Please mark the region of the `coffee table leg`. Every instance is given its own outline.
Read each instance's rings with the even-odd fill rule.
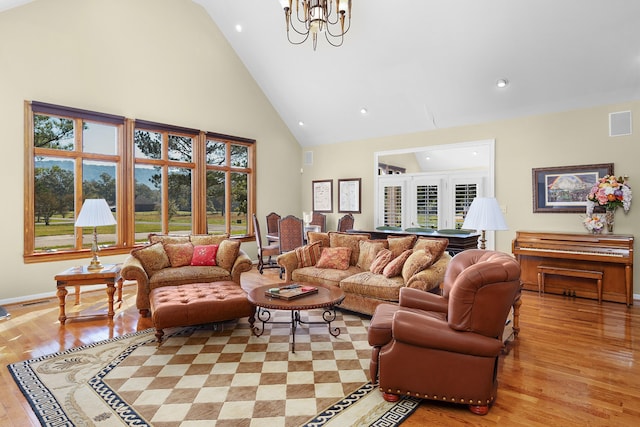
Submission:
[[[66,319],[65,306],[65,302],[66,296],[68,292],[65,286],[58,286],[57,293],[57,295],[59,299],[59,320],[62,326],[63,324],[64,326]]]
[[[292,350],[291,348],[292,353],[295,353],[295,337],[296,329],[298,324],[301,323],[299,310],[292,310],[291,313],[291,324],[292,346]]]
[[[336,319],[337,315],[336,308],[334,307],[325,309],[323,313],[323,319],[327,323],[329,334],[335,337],[339,336],[341,332],[339,327],[331,328],[331,323]]]
[[[265,323],[271,318],[271,313],[266,309],[262,307],[257,307],[256,313],[256,317],[261,323],[261,327],[257,326],[252,327],[252,332],[256,337],[260,337],[264,332],[265,327]]]

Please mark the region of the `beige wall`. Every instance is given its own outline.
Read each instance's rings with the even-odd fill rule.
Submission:
[[[120,0],[100,1],[74,0],[41,0],[0,14],[0,117],[3,133],[3,153],[8,160],[0,171],[5,199],[0,226],[4,240],[0,252],[3,280],[0,286],[0,304],[54,293],[53,275],[79,261],[23,264],[23,100],[35,100],[257,139],[258,216],[262,218],[270,211],[299,215],[311,208],[311,180],[334,179],[334,213],[328,215],[328,229],[335,229],[337,222],[337,178],[362,178],[362,214],[356,214],[356,228],[373,227],[373,152],[490,139],[496,140],[496,198],[507,208],[506,219],[511,230],[496,233],[496,249],[510,252],[515,230],[532,230],[584,232],[578,214],[532,214],[531,168],[613,162],[617,173],[630,175],[632,185],[640,180],[636,173],[640,147],[636,136],[608,138],[608,112],[630,110],[634,113],[633,129],[640,129],[640,101],[629,103],[476,125],[301,149],[282,121],[206,13],[189,0]],[[619,210],[616,216],[616,233],[638,234],[640,209],[634,205],[627,216]],[[303,151],[313,151],[313,165],[305,165],[301,171]],[[255,257],[255,243],[243,243],[243,249]],[[640,282],[636,268],[634,293],[640,293]],[[125,257],[108,257],[102,261],[119,262]]]
[[[328,216],[328,229],[334,229],[341,214],[337,213],[337,179],[362,177],[362,214],[355,214],[356,229],[366,229],[374,226],[374,177],[376,172],[373,159],[373,152],[397,149],[491,139],[495,139],[496,164],[495,179],[495,194],[500,204],[506,207],[506,220],[510,230],[496,233],[496,250],[511,252],[511,243],[517,230],[572,232],[584,232],[581,214],[532,213],[532,168],[603,163],[614,163],[615,174],[629,174],[631,187],[640,188],[639,162],[640,146],[637,135],[614,137],[608,137],[608,114],[612,112],[632,110],[634,130],[640,129],[640,101],[628,103],[481,124],[405,135],[400,135],[332,145],[309,147],[304,151],[313,151],[314,165],[305,167],[302,202],[304,207],[311,206],[311,180],[334,178],[334,213]],[[620,209],[616,212],[615,233],[639,235],[640,226],[640,200],[636,200],[627,215]],[[634,294],[640,294],[640,268],[636,268],[634,275]]]
[[[23,264],[23,178],[24,172],[23,101],[33,100],[257,139],[258,173],[257,211],[261,218],[273,210],[301,216],[300,147],[205,11],[190,0],[111,0],[107,1],[67,0],[48,0],[35,2],[0,13],[0,114],[4,163],[1,169],[4,201],[0,226],[3,243],[0,248],[3,277],[0,286],[0,303],[49,294],[55,290],[54,274],[80,262],[76,261],[30,264]],[[243,243],[243,248],[255,257],[255,243]],[[103,262],[119,262],[125,257],[103,257]],[[282,158],[296,159],[290,168]],[[287,182],[287,191],[283,191],[278,183]]]

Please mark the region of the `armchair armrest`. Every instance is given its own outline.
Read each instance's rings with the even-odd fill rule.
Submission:
[[[394,340],[413,346],[446,351],[482,357],[496,357],[501,351],[504,345],[500,340],[471,332],[457,331],[450,328],[446,322],[427,316],[412,312],[400,310],[395,314],[392,327],[392,332]]]
[[[126,280],[135,280],[137,283],[136,305],[142,315],[146,316],[150,307],[149,295],[150,293],[149,278],[140,261],[130,254],[125,260],[122,267],[121,272],[122,277]]]
[[[285,281],[288,282],[292,281],[292,272],[298,268],[298,261],[297,256],[294,249],[294,251],[290,251],[282,254],[278,256],[276,260],[278,265],[279,265],[285,269]]]
[[[231,272],[232,279],[235,283],[240,284],[240,277],[241,273],[246,272],[251,270],[252,266],[252,262],[248,255],[241,249],[240,249],[237,257],[232,267]]]
[[[419,309],[425,311],[437,312],[444,313],[448,313],[448,301],[442,296],[412,288],[405,288],[400,288],[399,305],[403,307]]]

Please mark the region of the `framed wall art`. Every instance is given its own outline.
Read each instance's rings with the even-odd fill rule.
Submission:
[[[314,180],[312,183],[312,210],[318,212],[333,212],[333,180]]]
[[[350,179],[338,179],[338,213],[361,213],[361,178],[354,178]]]
[[[613,174],[613,163],[541,168],[532,168],[533,194],[533,212],[574,213],[584,213],[586,208],[587,200],[586,198],[590,190],[599,178]]]

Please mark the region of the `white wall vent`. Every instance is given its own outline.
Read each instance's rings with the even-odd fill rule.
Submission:
[[[308,166],[313,165],[313,151],[305,151],[304,154],[304,165]]]
[[[609,136],[618,136],[631,135],[632,131],[631,118],[631,111],[623,111],[619,112],[609,113]]]

